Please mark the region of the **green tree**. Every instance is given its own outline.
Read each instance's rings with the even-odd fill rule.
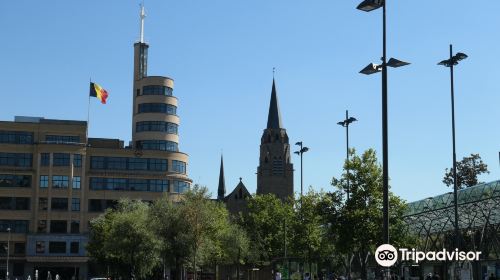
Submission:
[[[224,233],[228,230],[229,224],[229,216],[226,208],[221,204],[211,200],[206,188],[195,185],[190,191],[186,193],[183,200],[180,205],[179,213],[186,224],[186,240],[189,245],[188,253],[191,266],[195,272],[197,271],[197,267],[208,264],[213,264],[219,262],[224,257],[223,239]],[[196,280],[196,273],[194,274],[194,279]]]
[[[169,266],[175,268],[176,279],[181,279],[182,268],[185,264],[189,256],[188,231],[188,226],[182,216],[180,207],[172,202],[166,194],[159,199],[155,201],[150,210],[151,223],[155,232],[155,234],[161,242],[160,251],[161,258],[164,266]]]
[[[118,269],[125,267],[125,271],[121,269],[120,273],[127,279],[133,276],[140,279],[146,278],[159,263],[159,251],[160,245],[152,231],[148,217],[149,208],[147,204],[142,202],[124,199],[119,201],[115,209],[109,209],[102,215],[91,221],[91,232],[87,250],[90,257],[99,262],[114,266]]]
[[[352,260],[356,259],[361,268],[361,278],[366,279],[367,273],[367,265],[371,255],[375,250],[377,246],[383,243],[382,227],[383,221],[383,211],[382,169],[377,161],[376,152],[372,149],[367,150],[360,156],[356,155],[355,150],[351,148],[349,161],[345,162],[344,169],[349,169],[349,175],[345,172],[340,179],[333,178],[332,185],[337,188],[336,194],[332,196],[338,199],[335,209],[330,209],[330,215],[332,226],[331,234],[334,241],[336,250],[343,254],[346,267],[350,270]],[[391,244],[397,247],[408,242],[409,238],[407,234],[406,225],[403,220],[403,216],[405,209],[405,203],[390,191],[389,196],[390,205],[389,210]],[[349,176],[350,200],[345,199],[345,194],[347,190],[347,176]]]
[[[293,256],[302,258],[309,266],[309,270],[311,270],[310,266],[312,262],[317,262],[325,259],[331,255],[333,248],[327,238],[327,228],[324,223],[323,212],[323,205],[329,204],[329,198],[324,192],[314,192],[311,187],[308,192],[300,198],[295,201],[294,219],[290,223],[290,227],[293,232],[291,235],[293,239],[290,241],[291,252]]]
[[[489,173],[487,166],[482,160],[479,154],[472,154],[468,157],[464,157],[461,161],[458,161],[456,166],[457,170],[457,188],[462,189],[468,187],[474,186],[482,182],[479,182],[477,177],[481,174],[485,173]],[[443,183],[449,187],[453,187],[454,180],[453,177],[453,167],[449,168],[451,169],[445,168],[445,174],[443,179]]]
[[[252,246],[251,255],[253,263],[267,264],[273,259],[283,257],[285,252],[285,243],[288,243],[287,248],[293,238],[293,233],[291,224],[294,222],[293,205],[293,201],[287,202],[283,202],[273,194],[267,194],[265,195],[257,195],[248,201],[248,212],[243,215],[242,221],[242,225],[245,229],[251,241]]]

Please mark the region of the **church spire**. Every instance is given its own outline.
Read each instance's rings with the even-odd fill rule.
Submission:
[[[218,190],[218,194],[217,199],[219,200],[223,200],[225,196],[226,191],[225,184],[224,172],[223,161],[223,157],[221,154],[220,172],[219,177]]]
[[[274,76],[273,79],[272,90],[269,109],[267,128],[276,129],[283,128],[281,118],[278,102],[276,90]]]

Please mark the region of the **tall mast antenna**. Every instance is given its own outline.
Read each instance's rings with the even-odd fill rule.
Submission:
[[[144,43],[144,19],[146,16],[144,8],[144,0],[141,4],[140,19],[140,43]]]

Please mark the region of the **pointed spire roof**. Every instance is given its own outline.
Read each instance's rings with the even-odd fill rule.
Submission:
[[[221,154],[220,172],[219,177],[218,190],[218,194],[217,198],[220,200],[224,199],[226,191],[225,184],[224,172],[223,161],[223,157]]]
[[[279,128],[283,128],[281,118],[277,96],[274,77],[273,79],[272,90],[269,109],[267,128],[275,129]]]

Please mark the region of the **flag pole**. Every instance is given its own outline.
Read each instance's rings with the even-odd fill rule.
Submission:
[[[86,148],[88,145],[88,135],[89,127],[90,111],[90,106],[91,102],[90,93],[88,93],[88,100],[87,113],[87,117],[86,134]],[[90,77],[90,82],[89,86],[92,82]]]

